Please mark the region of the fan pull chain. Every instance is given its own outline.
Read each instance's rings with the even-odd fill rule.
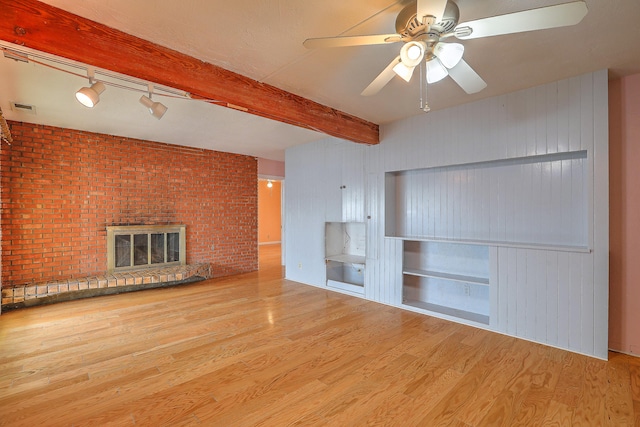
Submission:
[[[427,72],[426,67],[426,61],[422,61],[420,68],[420,109],[426,113],[430,111],[430,107],[428,106],[427,99],[427,83],[426,76]]]

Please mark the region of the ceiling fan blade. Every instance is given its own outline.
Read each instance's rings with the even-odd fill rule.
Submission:
[[[423,17],[429,15],[435,17],[435,22],[439,22],[443,16],[445,8],[446,8],[447,0],[417,0],[417,17],[420,22],[423,22]]]
[[[454,67],[448,70],[450,76],[467,94],[474,94],[484,89],[487,85],[485,81],[462,59],[461,59],[459,63]]]
[[[589,11],[584,0],[568,3],[497,16],[480,19],[459,24],[455,30],[456,37],[460,39],[470,39],[537,30],[574,25],[580,22]]]
[[[309,49],[339,47],[368,45],[382,44],[398,42],[402,41],[402,36],[398,34],[383,34],[379,35],[357,36],[332,37],[318,38],[312,38],[306,39],[303,43],[304,46]]]
[[[396,74],[393,69],[400,61],[400,56],[397,56],[363,91],[361,94],[363,96],[371,96],[377,94]]]

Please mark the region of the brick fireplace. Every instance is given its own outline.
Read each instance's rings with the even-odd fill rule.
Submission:
[[[3,288],[103,276],[107,271],[106,225],[159,225],[182,224],[186,226],[186,264],[196,265],[207,264],[214,278],[257,270],[257,160],[252,157],[32,124],[9,122],[14,140],[11,146],[2,145],[0,156],[2,207],[1,226],[2,230],[1,277]]]

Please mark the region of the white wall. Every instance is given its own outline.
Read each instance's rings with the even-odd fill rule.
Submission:
[[[526,167],[505,179],[489,174],[482,186],[482,193],[488,194],[489,215],[455,216],[466,195],[446,180],[440,185],[416,178],[409,193],[429,187],[437,191],[438,215],[425,208],[396,210],[410,213],[407,221],[421,225],[419,234],[429,238],[430,220],[435,224],[446,221],[460,226],[439,228],[441,238],[460,239],[462,231],[489,226],[494,229],[507,230],[536,204],[550,205],[546,218],[520,220],[518,239],[539,245],[511,245],[507,233],[483,233],[481,238],[496,249],[495,278],[491,284],[491,312],[489,329],[515,336],[602,358],[607,358],[608,256],[608,161],[607,71],[602,71],[446,110],[422,114],[382,127],[380,146],[364,146],[330,138],[322,141],[287,149],[285,162],[287,179],[286,210],[287,278],[321,287],[325,286],[323,227],[325,221],[367,221],[367,264],[365,274],[365,299],[402,307],[402,240],[385,236],[385,180],[385,173],[570,152],[586,151],[587,155],[578,165],[570,159],[568,167],[580,181],[562,175],[562,161],[556,172],[552,164],[538,168]],[[551,241],[565,226],[574,227],[567,248],[562,246],[563,239]],[[507,192],[507,185],[518,178],[528,181],[513,183],[518,190]],[[467,224],[476,217],[477,224]],[[557,224],[551,220],[557,214]]]

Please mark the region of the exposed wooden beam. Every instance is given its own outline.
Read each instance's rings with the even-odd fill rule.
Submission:
[[[378,125],[307,99],[175,51],[35,0],[0,0],[2,15],[0,22],[0,39],[16,44],[104,69],[189,92],[194,96],[219,101],[223,105],[253,114],[297,126],[322,132],[335,137],[366,144],[376,144],[380,141]]]

